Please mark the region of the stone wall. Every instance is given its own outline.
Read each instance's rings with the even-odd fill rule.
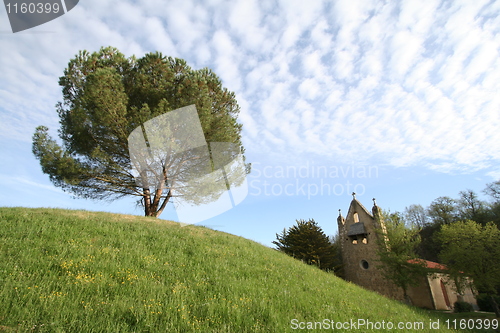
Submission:
[[[429,284],[428,278],[422,277],[419,286],[409,287],[407,293],[411,300],[413,305],[424,308],[431,309],[435,309],[435,305],[434,305],[432,292],[431,288]]]
[[[344,266],[345,279],[354,283],[367,289],[372,290],[391,298],[400,300],[404,298],[402,290],[383,277],[381,270],[377,266],[381,265],[377,254],[378,246],[376,229],[382,221],[378,221],[361,203],[354,199],[351,203],[348,213],[345,219],[340,215],[338,219],[339,233],[341,240],[341,248]]]

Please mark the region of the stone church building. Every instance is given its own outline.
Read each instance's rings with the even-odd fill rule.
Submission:
[[[403,290],[384,277],[381,270],[376,266],[380,266],[377,253],[378,247],[376,229],[385,230],[381,209],[376,205],[375,200],[371,213],[355,198],[354,194],[347,214],[345,218],[341,215],[339,209],[338,225],[345,279],[365,288],[397,300],[404,300]],[[416,287],[410,287],[407,293],[415,306],[439,310],[451,310],[458,297],[453,284],[446,272],[446,267],[437,263],[425,261],[428,268],[433,269],[437,273],[430,274],[426,277],[422,277],[422,283]],[[466,288],[463,301],[471,303],[477,309],[475,297],[470,288]]]

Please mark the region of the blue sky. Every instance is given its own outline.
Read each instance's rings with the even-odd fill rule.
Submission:
[[[335,234],[338,208],[346,212],[354,189],[359,200],[369,208],[374,197],[382,208],[400,211],[412,204],[426,205],[439,196],[457,197],[459,190],[471,189],[480,193],[487,183],[500,179],[500,2],[496,1],[258,1],[246,0],[224,1],[107,1],[85,0],[65,15],[38,27],[12,34],[4,7],[0,11],[0,206],[15,206],[74,208],[141,215],[133,199],[102,203],[73,198],[52,185],[31,153],[31,137],[37,125],[48,126],[53,136],[57,136],[58,120],[54,105],[63,98],[57,82],[69,60],[80,50],[96,51],[102,46],[115,46],[127,56],[159,51],[166,55],[184,58],[192,68],[210,67],[221,78],[225,87],[234,92],[241,108],[240,120],[247,161],[253,163],[253,172],[248,176],[249,194],[243,202],[230,211],[201,223],[215,229],[242,236],[270,246],[276,234],[299,219],[314,218],[328,234]],[[161,218],[177,220],[175,210],[170,206]]]

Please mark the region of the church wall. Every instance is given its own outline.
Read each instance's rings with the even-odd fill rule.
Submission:
[[[458,301],[458,295],[456,291],[454,282],[450,280],[448,275],[440,273],[441,274],[434,274],[429,276],[429,282],[432,288],[434,294],[436,306],[436,310],[444,310],[453,309],[454,303]],[[470,303],[477,308],[477,303],[474,295],[470,287],[466,287],[464,293],[463,301]],[[442,280],[449,300],[450,307],[448,307],[446,303],[445,296],[443,293],[441,285]]]
[[[403,300],[404,296],[403,290],[384,277],[381,269],[377,267],[381,265],[377,252],[379,247],[377,240],[379,236],[375,229],[384,227],[379,208],[374,206],[373,215],[360,203],[353,198],[345,220],[339,213],[339,218],[337,219],[340,237],[345,279],[365,288],[379,293],[392,299]],[[458,298],[453,283],[448,283],[448,274],[436,273],[423,278],[419,286],[409,288],[407,292],[415,306],[440,310],[447,310],[453,307]],[[471,289],[467,287],[463,300],[472,304],[477,308],[476,299]],[[445,295],[447,295],[448,305]]]
[[[357,201],[353,201],[351,205],[343,226],[338,225],[340,231],[342,227],[342,248],[345,276],[346,280],[351,281],[367,289],[375,291],[383,295],[396,299],[403,299],[402,290],[383,277],[381,270],[376,267],[380,265],[377,253],[378,247],[375,220]],[[357,244],[353,244],[353,238],[347,235],[351,225],[358,222],[363,222],[366,232],[366,245],[361,238],[357,240]]]
[[[436,310],[450,310],[446,303],[445,296],[443,293],[441,286],[441,281],[443,278],[442,274],[434,274],[436,275],[429,278],[429,282],[431,289],[433,292],[435,307]],[[450,289],[445,285],[446,293],[451,305],[456,301],[456,297],[452,301],[453,296]]]
[[[434,309],[434,304],[432,298],[433,296],[430,287],[429,282],[427,277],[422,277],[421,281],[418,286],[413,286],[408,288],[407,293],[411,300],[413,305],[424,308],[430,309]]]
[[[463,297],[463,301],[467,302],[473,305],[473,306],[476,311],[479,310],[479,309],[475,295],[471,289],[472,288],[466,288],[465,293]]]

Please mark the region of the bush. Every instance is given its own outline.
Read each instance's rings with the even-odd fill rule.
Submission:
[[[476,297],[477,303],[478,306],[481,311],[490,312],[494,312],[494,310],[493,306],[491,302],[491,297],[489,294],[481,293]],[[495,300],[496,300],[497,304],[500,304],[500,297],[498,296],[494,296]]]
[[[472,304],[471,304],[467,302],[458,302],[458,301],[454,303],[454,312],[457,313],[468,312],[472,312],[474,311],[473,308]]]

